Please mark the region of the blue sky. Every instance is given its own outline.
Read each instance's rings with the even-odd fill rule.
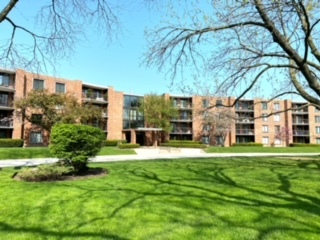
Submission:
[[[53,74],[59,77],[74,80],[81,80],[88,83],[105,86],[113,86],[116,90],[141,95],[152,92],[160,93],[171,92],[178,93],[176,89],[169,89],[170,81],[166,79],[165,74],[160,72],[155,68],[147,68],[142,63],[142,58],[147,46],[144,34],[146,27],[151,27],[158,24],[160,19],[160,15],[155,8],[149,8],[140,1],[138,5],[133,0],[130,5],[120,10],[119,19],[123,26],[118,33],[117,38],[108,44],[102,36],[98,36],[95,29],[86,31],[87,41],[83,41],[77,44],[75,53],[67,60],[63,59],[56,68],[56,73],[50,72],[44,74],[51,75]],[[10,16],[23,23],[24,27],[33,25],[33,16],[32,14],[39,5],[40,1],[36,0],[31,0],[27,1],[20,1]],[[0,32],[9,31],[3,23],[0,27]],[[4,3],[0,4],[1,10]],[[25,41],[21,37],[19,41]]]

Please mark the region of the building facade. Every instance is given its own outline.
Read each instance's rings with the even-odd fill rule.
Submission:
[[[16,115],[13,103],[15,99],[25,98],[32,89],[45,89],[50,93],[69,93],[76,97],[80,103],[89,103],[102,109],[103,121],[92,122],[90,125],[101,128],[106,133],[106,139],[115,140],[121,140],[125,139],[130,142],[136,142],[142,145],[152,145],[154,138],[158,141],[171,140],[194,140],[201,141],[207,144],[220,144],[218,138],[208,132],[208,126],[203,121],[205,112],[217,112],[226,106],[234,106],[228,108],[233,120],[227,130],[224,146],[230,146],[234,143],[252,142],[261,143],[266,146],[286,146],[291,143],[315,143],[320,144],[320,109],[303,102],[296,102],[289,100],[276,99],[271,101],[260,99],[241,99],[235,103],[236,98],[228,97],[220,98],[201,96],[180,96],[167,93],[162,96],[171,100],[179,112],[178,117],[171,120],[172,131],[164,138],[155,138],[155,134],[159,129],[146,129],[143,115],[138,110],[139,102],[143,100],[142,96],[115,91],[113,87],[101,86],[85,83],[80,80],[71,80],[35,74],[18,69],[14,70],[0,69],[0,138],[25,139],[25,146],[46,146],[49,142],[49,133],[34,124],[24,122],[20,117]]]

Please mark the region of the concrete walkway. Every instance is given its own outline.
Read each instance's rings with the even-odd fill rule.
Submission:
[[[320,153],[255,153],[206,153],[200,149],[182,149],[170,148],[166,149],[158,148],[140,148],[135,150],[137,154],[135,155],[120,155],[98,156],[92,159],[91,158],[91,162],[105,162],[128,161],[145,160],[166,159],[189,158],[203,158],[226,157],[237,157],[241,156],[250,157],[275,156],[290,156],[294,157],[313,156],[319,156]],[[53,163],[59,160],[55,158],[42,158],[40,159],[23,159],[15,160],[17,159],[0,160],[0,168],[9,167],[15,167],[34,166],[42,164]]]

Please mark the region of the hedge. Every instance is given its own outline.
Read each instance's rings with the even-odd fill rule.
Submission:
[[[24,143],[25,142],[21,139],[0,139],[0,147],[4,148],[11,147],[22,147]]]
[[[320,144],[314,144],[300,143],[292,143],[288,145],[290,146],[288,147],[320,147]]]
[[[246,143],[233,143],[232,146],[235,147],[246,147],[244,146],[253,147],[263,147],[263,144],[262,143],[248,142]]]
[[[107,140],[104,142],[104,146],[116,146],[120,143],[121,144],[127,143],[127,141],[125,140]]]
[[[120,144],[117,146],[121,149],[126,149],[139,148],[140,146],[140,144],[135,144],[127,143],[123,143],[125,144]]]
[[[160,146],[167,147],[185,148],[204,148],[208,147],[206,145],[195,142],[191,143],[176,143],[168,142],[166,143],[161,143]]]
[[[185,140],[171,140],[167,142],[164,143],[179,144],[184,144],[182,145],[189,144],[193,144],[191,145],[198,144],[202,144],[202,143],[201,141]]]

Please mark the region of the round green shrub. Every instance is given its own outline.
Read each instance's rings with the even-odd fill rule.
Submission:
[[[58,158],[64,162],[73,166],[75,173],[80,173],[86,171],[89,158],[97,155],[103,145],[105,139],[105,135],[102,130],[98,128],[85,125],[71,124],[57,124],[52,128],[50,142],[50,151],[54,156]]]

